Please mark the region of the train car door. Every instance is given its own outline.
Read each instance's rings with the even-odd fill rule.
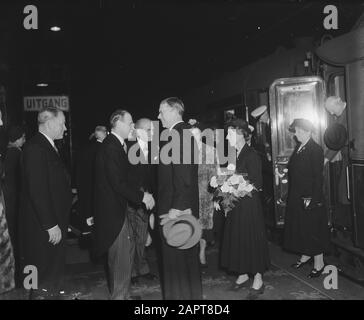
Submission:
[[[270,87],[269,93],[272,143],[272,155],[273,169],[274,173],[273,178],[275,210],[275,222],[277,227],[283,227],[288,191],[288,170],[287,168],[290,156],[295,148],[295,142],[292,135],[288,130],[289,126],[295,118],[304,118],[310,120],[313,124],[315,128],[315,133],[313,137],[318,144],[323,145],[322,137],[326,126],[326,114],[324,109],[325,89],[324,82],[321,77],[311,76],[307,77],[284,78],[275,80]]]

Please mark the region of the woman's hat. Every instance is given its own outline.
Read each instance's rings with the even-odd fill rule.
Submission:
[[[175,247],[179,249],[188,249],[194,246],[198,243],[201,238],[202,234],[202,229],[200,224],[198,220],[191,214],[182,214],[175,219],[169,221],[163,225],[163,234],[167,242],[170,246]]]
[[[252,132],[250,128],[249,129],[249,124],[245,120],[238,118],[237,118],[230,121],[226,124],[226,128],[232,127],[236,129],[241,129],[245,131],[249,134],[253,133]]]
[[[311,121],[301,118],[299,119],[294,119],[289,128],[288,127],[289,132],[295,133],[295,128],[297,127],[302,129],[308,132],[308,131],[312,132],[314,131],[314,127]]]
[[[342,125],[337,123],[333,123],[325,130],[324,137],[324,141],[326,145],[329,149],[337,151],[341,149],[346,145],[348,136],[346,128]]]

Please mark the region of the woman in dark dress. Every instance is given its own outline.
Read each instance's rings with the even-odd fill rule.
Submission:
[[[291,267],[299,268],[311,261],[314,256],[314,269],[310,272],[309,277],[319,277],[324,269],[323,253],[328,249],[329,241],[328,218],[323,203],[323,176],[324,156],[322,148],[311,138],[313,126],[307,119],[295,119],[289,129],[295,136],[299,143],[292,155],[290,159],[288,168],[289,180],[289,190],[287,204],[287,210],[285,220],[285,228],[284,247],[288,250],[301,254],[301,258]]]
[[[229,271],[239,274],[232,289],[237,290],[246,285],[250,274],[254,276],[254,280],[247,299],[255,299],[264,292],[264,286],[262,275],[270,267],[270,260],[261,201],[258,191],[252,191],[252,197],[248,196],[241,198],[235,206],[227,215],[224,232],[221,255],[221,265]],[[249,133],[248,125],[244,120],[236,119],[229,124],[227,138],[230,145],[237,149],[236,174],[246,174],[248,179],[259,191],[262,186],[262,180],[261,161],[255,150],[246,144],[246,139]]]

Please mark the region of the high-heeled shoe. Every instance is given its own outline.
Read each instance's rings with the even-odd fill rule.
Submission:
[[[323,272],[325,268],[325,264],[320,270],[318,270],[315,268],[312,269],[308,276],[310,278],[315,278],[320,277]]]
[[[302,267],[307,264],[312,262],[312,257],[310,258],[306,261],[302,262],[304,261],[299,260],[295,263],[290,266],[293,268],[298,269]]]
[[[258,299],[259,295],[262,295],[264,293],[265,289],[265,284],[263,283],[259,289],[254,289],[252,286],[249,290],[249,292],[246,298],[248,300],[254,300]]]

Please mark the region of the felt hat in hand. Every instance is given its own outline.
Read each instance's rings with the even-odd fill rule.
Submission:
[[[326,145],[329,149],[337,151],[343,148],[347,143],[347,141],[348,137],[346,128],[342,125],[337,123],[333,123],[325,130],[324,137],[324,141]]]
[[[201,238],[202,234],[202,229],[200,224],[198,220],[191,214],[181,214],[175,219],[170,220],[163,225],[163,234],[165,238],[167,243],[171,246],[180,249],[188,249],[194,246],[198,243]]]

